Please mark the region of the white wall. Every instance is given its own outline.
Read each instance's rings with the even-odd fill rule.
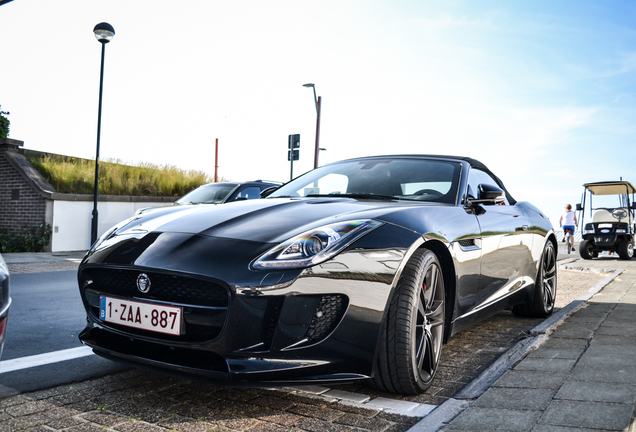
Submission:
[[[51,247],[52,252],[88,250],[90,246],[91,228],[93,201],[67,201],[55,200],[53,207],[53,217]],[[140,208],[148,207],[165,206],[170,204],[163,202],[98,202],[98,238],[110,228],[125,219],[132,216]]]

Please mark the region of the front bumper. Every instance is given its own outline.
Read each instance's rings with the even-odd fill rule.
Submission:
[[[248,269],[250,261],[272,245],[249,242],[212,238],[179,234],[162,234],[157,238],[163,244],[180,245],[170,250],[152,251],[143,241],[129,242],[87,256],[79,270],[80,291],[87,311],[88,325],[80,335],[80,340],[102,356],[167,372],[197,376],[219,382],[289,382],[302,383],[351,381],[372,376],[375,351],[385,307],[393,286],[395,276],[415,235],[395,226],[386,225],[370,233],[341,254],[322,264],[302,270],[256,271]],[[165,335],[106,322],[99,319],[99,298],[104,295],[157,304],[176,305],[183,309],[183,330],[180,336]],[[154,282],[149,292],[141,293],[133,282],[142,271]],[[123,255],[137,258],[125,265]],[[184,243],[190,246],[186,255],[181,247]]]

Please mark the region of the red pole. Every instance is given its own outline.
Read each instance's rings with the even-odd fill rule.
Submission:
[[[215,168],[214,181],[215,183],[218,182],[218,138],[216,139],[215,158]]]

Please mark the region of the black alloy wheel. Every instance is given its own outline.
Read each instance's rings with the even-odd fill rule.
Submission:
[[[390,302],[382,331],[373,383],[378,389],[389,392],[405,394],[420,394],[430,387],[438,368],[444,334],[445,294],[443,275],[439,261],[432,251],[422,248],[414,253],[406,266]]]
[[[594,258],[598,256],[597,252],[595,255],[593,248],[593,243],[589,240],[584,240],[580,243],[579,247],[579,251],[580,255],[583,259],[590,260]]]
[[[553,312],[556,297],[557,283],[557,266],[556,253],[554,245],[549,239],[545,245],[540,261],[536,279],[532,301],[528,303],[513,306],[513,312],[515,315],[529,317],[547,317]]]

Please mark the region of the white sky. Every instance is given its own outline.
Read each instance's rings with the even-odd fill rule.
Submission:
[[[546,212],[556,227],[564,204],[579,202],[583,182],[623,179],[636,183],[636,75],[636,3],[629,1],[491,1],[455,0],[372,1],[152,0],[15,0],[0,7],[0,105],[11,114],[11,138],[25,141],[25,148],[94,159],[95,155],[101,47],[91,31],[102,20],[114,26],[117,35],[106,48],[101,144],[101,157],[169,165],[214,173],[214,140],[219,139],[219,175],[229,180],[288,180],[287,135],[301,133],[300,161],[294,163],[294,176],[313,168],[316,114],[312,90],[301,86],[311,81],[322,98],[321,148],[320,164],[363,155],[413,153],[464,155],[481,160],[500,177],[516,200],[530,201]]]

